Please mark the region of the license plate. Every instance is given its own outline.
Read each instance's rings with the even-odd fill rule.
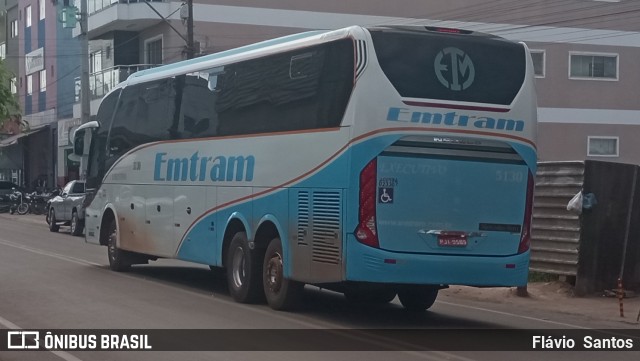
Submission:
[[[438,238],[438,246],[443,247],[465,247],[469,244],[468,243],[466,236],[454,235],[456,236],[450,235],[439,235]]]

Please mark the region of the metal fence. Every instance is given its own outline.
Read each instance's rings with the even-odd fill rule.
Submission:
[[[577,162],[542,162],[538,164],[533,212],[531,258],[530,270],[551,274],[577,276],[578,254],[580,239],[580,216],[566,210],[567,204],[575,194],[582,190],[584,179],[585,162],[575,161]]]
[[[119,83],[127,79],[128,76],[138,71],[159,66],[154,64],[135,64],[133,65],[121,65],[112,67],[90,74],[89,79],[90,93],[91,99],[100,99],[115,87]],[[75,78],[76,84],[76,102],[80,102],[80,77]]]

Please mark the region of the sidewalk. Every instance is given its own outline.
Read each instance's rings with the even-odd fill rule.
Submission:
[[[581,316],[592,319],[620,322],[620,328],[640,328],[640,323],[636,322],[636,318],[640,309],[640,294],[636,293],[630,297],[623,299],[624,313],[624,318],[620,318],[619,300],[615,297],[607,297],[595,295],[588,297],[574,297],[572,287],[567,283],[559,281],[541,282],[529,283],[528,288],[529,297],[520,297],[516,295],[516,288],[479,288],[459,286],[454,286],[441,292],[442,300],[449,296],[499,304],[508,304],[533,309],[550,311]]]
[[[8,213],[0,213],[0,218],[9,220],[13,221],[17,221],[25,223],[41,225],[47,227],[48,225],[45,219],[45,215],[35,215],[33,214],[19,215],[15,213],[13,215]]]

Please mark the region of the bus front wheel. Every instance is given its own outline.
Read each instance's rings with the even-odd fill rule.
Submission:
[[[437,297],[439,291],[437,288],[423,287],[407,287],[409,288],[402,289],[398,291],[398,298],[405,309],[410,312],[423,312],[430,308],[434,303]]]
[[[263,285],[265,296],[270,307],[275,310],[287,310],[295,308],[299,303],[301,297],[304,284],[284,277],[284,267],[282,246],[280,238],[274,238],[269,244],[266,251],[263,266]]]
[[[248,240],[245,232],[239,232],[234,235],[231,241],[226,257],[227,278],[229,291],[234,300],[241,303],[254,303],[259,301],[262,293],[262,284],[260,275],[261,269],[261,254],[255,250],[250,249]]]
[[[108,250],[109,266],[111,270],[119,272],[125,271],[129,269],[132,263],[131,264],[130,258],[127,252],[122,250],[117,247],[117,243],[118,233],[115,218],[109,223],[107,245]]]

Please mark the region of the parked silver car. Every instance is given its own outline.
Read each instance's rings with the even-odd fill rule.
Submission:
[[[70,226],[71,234],[75,236],[81,235],[84,227],[84,210],[82,206],[85,196],[85,185],[84,181],[71,181],[65,185],[61,194],[55,197],[50,200],[47,220],[49,224],[49,228],[51,232],[58,232],[60,225]]]

